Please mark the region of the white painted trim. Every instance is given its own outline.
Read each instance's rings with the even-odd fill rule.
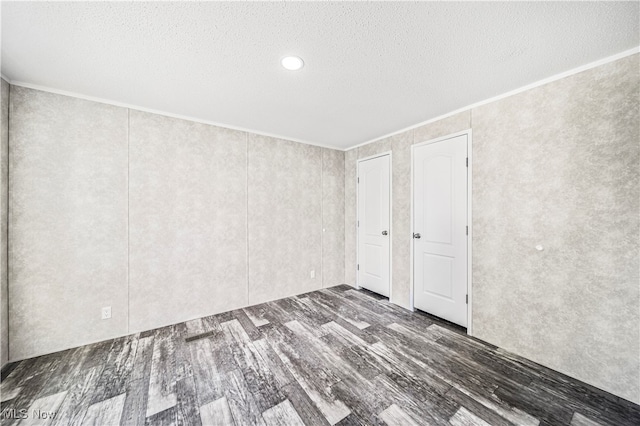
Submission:
[[[414,231],[414,152],[415,132],[412,136],[412,143],[410,149],[411,153],[410,160],[410,235],[409,233],[410,241],[410,285],[409,304],[408,309],[413,312],[415,311],[414,302],[414,241],[413,237]]]
[[[467,135],[467,156],[469,160],[467,171],[467,224],[469,231],[467,238],[467,292],[468,296],[467,313],[467,334],[473,336],[472,296],[472,230],[472,208],[471,204],[472,198],[472,129],[458,132],[444,136],[413,144],[411,147],[411,198],[410,202],[411,216],[411,236],[413,236],[414,228],[414,148],[451,139],[463,135]],[[414,245],[412,240],[410,251],[410,310],[414,312]]]
[[[473,240],[472,235],[473,235],[472,206],[472,167],[473,163],[472,148],[472,129],[469,129],[467,143],[467,156],[468,160],[467,177],[467,221],[468,225],[467,248],[467,260],[468,264],[467,269],[467,289],[468,295],[467,316],[467,333],[469,336],[473,336],[473,313],[472,308],[473,296],[472,253]]]
[[[357,161],[358,163],[362,161],[365,161],[380,157],[382,157],[386,155],[391,155],[392,153],[392,151],[390,149],[389,151],[385,151],[385,152],[372,155],[366,157],[358,158]]]
[[[361,147],[417,128],[432,123],[468,110],[500,100],[517,94],[573,75],[632,55],[640,52],[640,46],[628,50],[578,67],[546,78],[507,92],[463,107],[427,120],[384,135],[345,149],[343,150],[348,150]]]
[[[417,147],[431,144],[435,143],[454,138],[460,136],[465,135],[469,135],[471,131],[472,130],[468,129],[466,130],[454,133],[444,136],[416,143],[413,146]]]
[[[391,150],[357,159],[356,170],[356,246],[356,264],[360,264],[359,253],[359,228],[358,224],[359,218],[359,185],[358,181],[360,173],[360,163],[369,160],[381,157],[388,156],[389,158],[389,240],[389,301],[391,302],[393,284],[393,243],[393,200],[392,196],[393,192],[393,181],[392,176],[393,172],[392,151]],[[359,270],[356,269],[355,289],[360,289],[359,281]]]
[[[356,235],[356,259],[355,282],[355,289],[361,289],[359,282],[359,189],[360,159],[356,159],[356,177],[355,181],[356,209],[356,229],[355,227]]]
[[[389,241],[389,294],[388,299],[390,303],[392,303],[393,285],[393,239],[394,235],[393,230],[393,156],[392,158],[393,153],[391,149],[389,152],[389,229],[388,233]]]
[[[157,110],[97,97],[90,96],[68,91],[55,89],[43,86],[17,81],[12,81],[6,80],[12,85],[75,98],[106,104],[159,115],[218,127],[279,139],[340,151],[344,151],[344,149],[299,139],[284,136],[226,124],[184,115],[170,113],[165,111]]]

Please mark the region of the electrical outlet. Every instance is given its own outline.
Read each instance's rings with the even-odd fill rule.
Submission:
[[[311,270],[310,273],[310,278],[314,279],[315,277],[315,270]]]
[[[102,320],[110,319],[111,317],[111,307],[109,306],[107,307],[103,307],[102,310]]]

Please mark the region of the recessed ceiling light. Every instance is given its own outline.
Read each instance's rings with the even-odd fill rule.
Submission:
[[[295,56],[287,56],[282,59],[281,62],[282,65],[285,69],[293,71],[301,69],[304,65],[304,64],[303,60],[299,57]]]

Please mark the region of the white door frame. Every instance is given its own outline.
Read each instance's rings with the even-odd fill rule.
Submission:
[[[420,146],[444,141],[462,135],[467,135],[467,155],[468,159],[467,180],[467,224],[468,228],[467,245],[467,292],[468,296],[467,313],[467,334],[473,337],[472,296],[472,163],[472,129],[462,131],[411,145],[411,208],[410,226],[411,232],[409,236],[412,240],[410,250],[410,307],[413,312],[415,310],[414,303],[414,246],[413,242],[414,224],[414,149]]]
[[[356,174],[356,265],[359,265],[360,261],[359,244],[359,230],[358,223],[360,215],[359,208],[359,185],[358,181],[360,173],[360,164],[361,162],[384,156],[389,156],[389,238],[389,301],[392,301],[392,280],[393,270],[392,266],[393,228],[393,202],[392,195],[393,191],[392,166],[392,151],[388,151],[357,159]],[[358,281],[359,277],[358,269],[356,269],[356,289],[362,289]]]

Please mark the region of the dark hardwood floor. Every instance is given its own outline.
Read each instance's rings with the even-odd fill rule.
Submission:
[[[640,425],[639,406],[467,336],[463,330],[425,314],[408,312],[371,293],[340,286],[298,296],[14,363],[3,369],[1,389],[2,424],[99,425],[329,425],[616,425]]]

